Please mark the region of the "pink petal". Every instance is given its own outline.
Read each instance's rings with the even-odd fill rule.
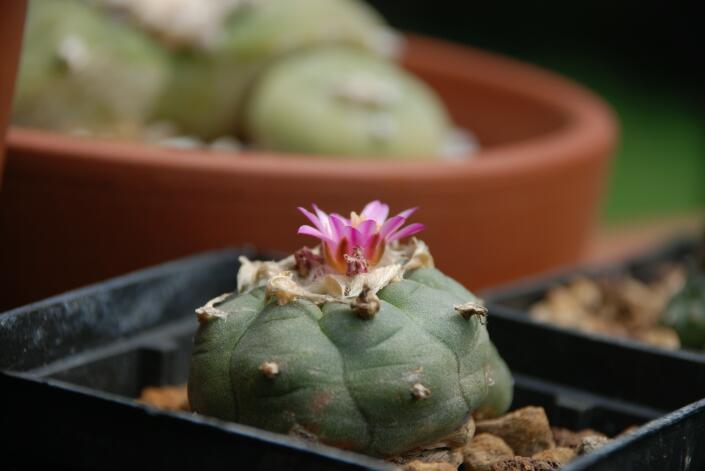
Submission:
[[[387,236],[395,231],[401,227],[406,222],[406,218],[400,215],[398,215],[391,218],[385,222],[380,230],[380,237],[383,239],[387,239]]]
[[[410,208],[406,210],[399,213],[398,216],[405,217],[403,218],[408,218],[419,208],[417,207],[413,207],[415,208]]]
[[[318,217],[306,209],[302,207],[298,207],[298,210],[312,222],[320,231],[324,231],[324,229]]]
[[[390,235],[387,239],[388,241],[392,241],[401,239],[410,236],[419,232],[425,229],[425,225],[420,223],[414,223]]]
[[[330,217],[330,221],[332,226],[332,234],[336,240],[339,240],[346,236],[347,234],[346,226],[350,226],[347,220],[336,214],[332,214]]]
[[[374,233],[377,226],[377,222],[373,219],[367,219],[358,224],[357,229],[362,235],[365,241]]]
[[[328,214],[323,211],[315,204],[312,205],[318,217],[321,221],[329,219],[328,218]]]
[[[340,235],[338,241],[339,244],[345,241],[349,244],[351,242],[352,232],[352,226],[345,224],[341,224],[342,220],[335,223],[337,228],[336,230],[339,231]]]
[[[328,214],[318,208],[317,204],[312,204],[313,207],[321,223],[321,231],[331,236],[333,235],[332,232]]]
[[[377,229],[377,222],[371,219],[369,219],[362,222],[358,225],[356,229],[359,233],[360,237],[357,241],[359,246],[363,249],[364,252],[370,252],[374,250],[375,240],[380,241],[379,237],[375,237],[377,234],[376,227]]]
[[[363,241],[362,238],[362,234],[355,228],[348,226],[347,227],[348,231],[349,229],[350,237],[349,236],[350,244],[350,249],[352,249],[359,246],[362,246]]]
[[[382,203],[378,200],[374,200],[366,205],[364,209],[362,210],[361,215],[364,218],[368,218],[374,220],[378,224],[383,224],[387,217],[389,213],[389,209],[388,205]]]
[[[320,239],[327,242],[334,243],[336,242],[328,236],[324,234],[320,231],[310,226],[306,225],[301,225],[298,230],[298,234],[309,235]]]
[[[331,217],[333,217],[334,216],[338,218],[346,224],[349,225],[351,224],[351,221],[347,218],[343,216],[338,213],[332,213],[328,216]]]

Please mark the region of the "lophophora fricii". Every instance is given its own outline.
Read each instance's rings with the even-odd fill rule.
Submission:
[[[488,418],[504,413],[511,403],[513,382],[510,373],[489,338],[485,318],[487,312],[477,297],[435,268],[428,246],[413,236],[425,227],[417,223],[406,225],[413,208],[388,219],[389,207],[375,200],[349,217],[326,213],[314,206],[315,213],[299,208],[312,224],[301,226],[298,232],[321,240],[313,249],[305,248],[278,262],[251,261],[242,257],[236,292],[216,297],[197,311],[200,326],[195,338],[188,389],[193,411],[280,433],[294,434],[325,444],[390,459],[413,450],[436,445],[461,431],[476,413]]]

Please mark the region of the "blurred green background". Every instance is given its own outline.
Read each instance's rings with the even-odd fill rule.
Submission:
[[[561,73],[583,84],[602,96],[617,112],[621,126],[621,138],[602,212],[603,223],[616,224],[670,215],[693,213],[705,207],[705,75],[701,69],[705,36],[695,2],[691,5],[672,2],[560,2],[555,0],[540,2],[463,2],[415,0],[369,0],[395,27],[431,35],[487,49],[537,64]]]

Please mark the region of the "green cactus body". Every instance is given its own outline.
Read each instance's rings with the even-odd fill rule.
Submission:
[[[242,102],[247,86],[259,70],[259,65],[242,61],[222,60],[208,53],[189,50],[173,51],[171,58],[171,71],[169,80],[160,98],[153,114],[153,120],[160,122],[167,122],[175,126],[177,133],[197,136],[203,139],[213,139],[232,134],[237,130]]]
[[[672,328],[676,331],[683,347],[694,349],[705,349],[705,272],[697,272],[691,275],[682,290],[671,298],[665,310],[661,320],[662,324]]]
[[[137,133],[149,115],[167,76],[166,54],[145,35],[120,18],[107,14],[94,5],[76,0],[31,0],[13,110],[13,120],[16,124],[65,131],[81,129],[97,133],[132,136]]]
[[[360,0],[264,0],[256,3],[251,7],[244,7],[232,17],[226,26],[225,34],[217,47],[221,53],[243,59],[248,59],[256,61],[269,60],[279,55],[301,48],[327,43],[343,43],[356,46],[374,54],[391,55],[395,53],[395,36],[385,22],[373,9]]]
[[[463,287],[434,268],[419,268],[407,272],[402,280],[390,283],[379,292],[380,309],[372,319],[362,320],[345,303],[329,302],[318,305],[306,300],[295,300],[283,305],[265,297],[265,289],[260,287],[239,295],[231,295],[213,306],[222,314],[202,322],[195,339],[189,383],[189,398],[194,411],[281,433],[299,433],[327,444],[376,456],[391,457],[418,447],[435,443],[462,427],[474,410],[481,409],[485,417],[505,412],[511,402],[512,380],[506,367],[491,343],[482,318],[460,315],[456,309],[459,304],[476,301],[475,297]]]
[[[193,134],[206,138],[213,138],[231,133],[240,126],[240,115],[248,87],[271,62],[295,50],[320,44],[342,43],[364,49],[371,53],[384,54],[394,49],[394,36],[381,18],[371,8],[356,0],[266,0],[239,7],[230,15],[213,45],[207,49],[187,48],[174,52],[171,79],[155,113],[155,119],[172,122],[184,133]]]
[[[434,158],[439,155],[450,122],[440,101],[430,88],[394,64],[352,48],[331,46],[315,48],[292,55],[272,65],[260,79],[249,100],[245,115],[246,130],[256,146],[293,153],[307,153],[364,158],[381,157],[408,159]]]

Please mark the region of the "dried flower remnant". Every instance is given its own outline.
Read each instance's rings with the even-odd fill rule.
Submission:
[[[483,324],[486,324],[486,320],[488,312],[487,308],[477,302],[471,302],[473,301],[454,306],[454,308],[465,320],[469,320],[472,316],[477,316]]]
[[[228,315],[226,313],[218,309],[215,305],[220,303],[226,300],[226,299],[232,295],[230,293],[226,293],[210,300],[206,305],[195,310],[199,323],[206,323],[216,318],[224,318]]]
[[[307,247],[304,247],[295,252],[294,256],[295,260],[295,269],[300,277],[305,278],[314,272],[321,269],[324,263],[324,258]]]

